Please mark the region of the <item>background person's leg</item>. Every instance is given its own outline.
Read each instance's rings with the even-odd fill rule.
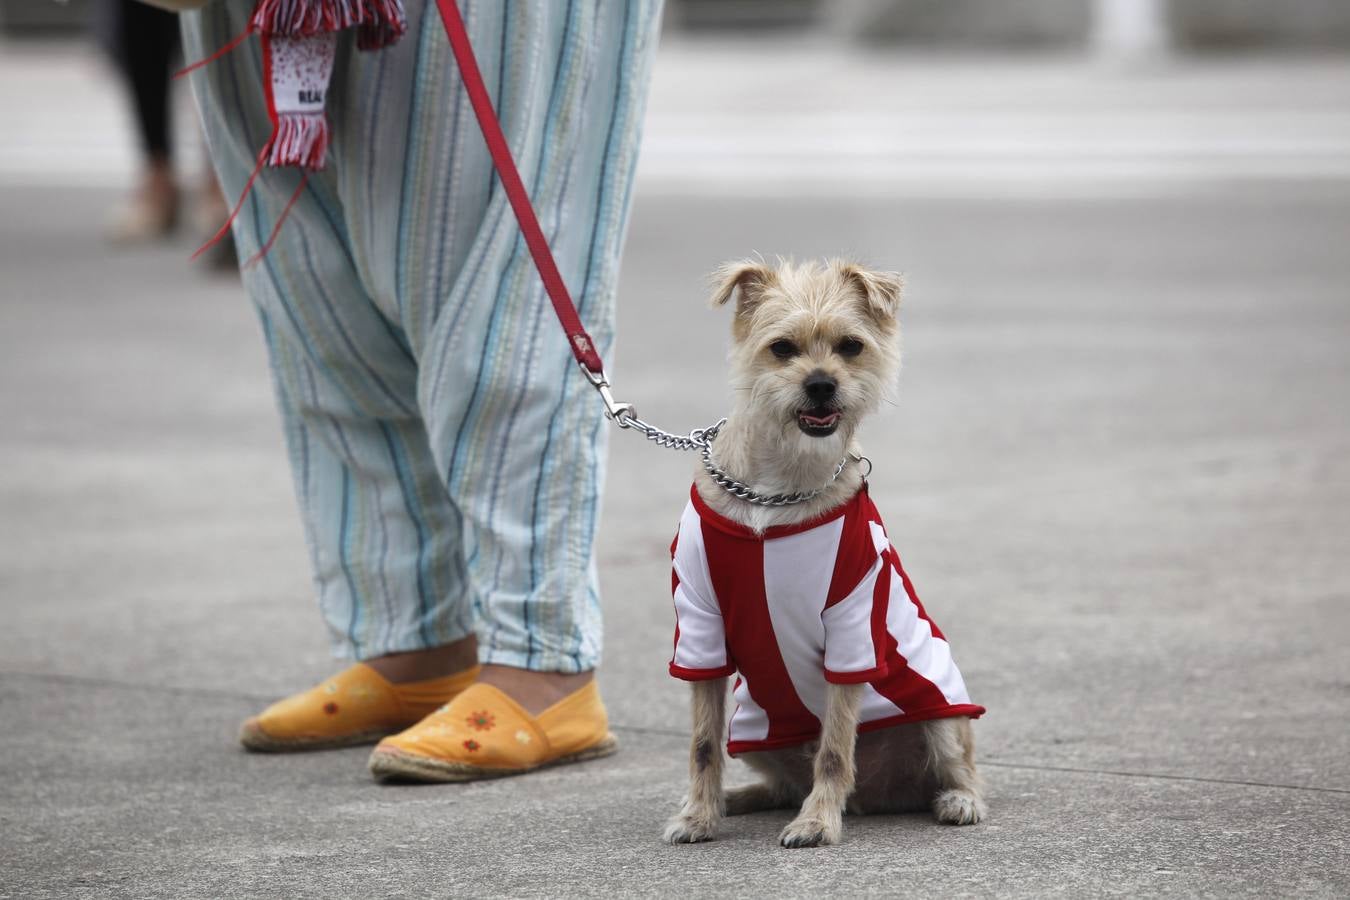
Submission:
[[[171,155],[170,137],[171,114],[170,93],[171,66],[179,46],[179,27],[175,14],[149,6],[136,0],[120,0],[122,8],[121,62],[133,95],[136,119],[143,152],[150,158],[168,161]]]
[[[179,27],[176,15],[133,0],[110,0],[110,8],[104,11],[109,48],[124,78],[140,144],[142,164],[141,180],[130,203],[116,213],[109,227],[109,236],[118,241],[137,241],[163,236],[172,230],[177,218],[179,196],[174,177],[171,142],[171,114],[170,91],[171,67],[179,46]]]

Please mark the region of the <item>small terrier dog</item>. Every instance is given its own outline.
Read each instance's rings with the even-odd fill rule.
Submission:
[[[973,756],[972,720],[985,710],[971,703],[945,640],[924,611],[868,497],[855,432],[898,379],[900,361],[897,313],[902,288],[899,276],[839,260],[772,267],[750,260],[724,265],[715,276],[714,306],[736,297],[731,357],[735,408],[712,445],[708,462],[723,478],[699,468],[672,552],[677,623],[671,674],[692,682],[692,728],[689,795],[664,829],[667,842],[684,843],[713,839],[723,815],[801,807],[779,837],[785,848],[835,844],[841,838],[843,813],[907,812],[930,807],[940,823],[978,823],[987,812]],[[760,783],[724,794],[722,784],[727,678],[737,672],[728,752],[745,760],[762,778]],[[808,494],[807,500],[779,506],[752,503],[725,486],[730,478],[760,495]]]

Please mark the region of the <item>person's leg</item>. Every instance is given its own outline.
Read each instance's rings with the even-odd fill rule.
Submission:
[[[461,91],[434,8],[411,2],[409,35],[396,47],[374,54],[340,53],[328,110],[335,123],[331,169],[302,198],[272,252],[249,280],[264,312],[299,359],[321,354],[320,396],[347,394],[362,418],[379,420],[380,384],[361,371],[366,362],[407,353],[418,369],[417,407],[426,421],[434,470],[449,488],[449,516],[433,533],[464,550],[463,582],[482,613],[487,674],[533,713],[589,676],[599,658],[599,617],[592,552],[604,446],[599,407],[572,363],[543,297]],[[467,16],[519,161],[588,325],[604,351],[611,344],[614,281],[658,12],[657,3],[588,2],[466,4]],[[228,194],[238,192],[267,133],[256,47],[249,42],[196,77],[212,153]],[[374,615],[362,617],[361,588],[373,580],[350,575],[351,541],[370,539],[370,530],[335,527],[331,509],[310,527],[316,562],[335,634],[368,651]],[[256,251],[294,183],[294,173],[267,172],[236,228],[242,256]],[[207,55],[243,29],[242,17],[220,4],[185,19],[190,59]],[[351,269],[348,277],[314,274],[321,236],[332,232]],[[593,692],[577,691],[552,709],[553,719],[575,720],[572,709],[603,712]],[[321,497],[344,496],[354,509],[353,467],[336,466]],[[357,283],[370,303],[334,311],[324,297]],[[304,446],[323,420],[287,426],[292,446]],[[348,330],[361,335],[360,352],[328,357],[324,349],[343,346]],[[386,339],[368,320],[376,316],[406,340]],[[317,307],[286,302],[319,296]],[[304,454],[295,454],[302,492]],[[351,330],[335,319],[355,315]]]
[[[500,186],[466,97],[434,3],[409,0],[409,31],[398,44],[375,53],[340,53],[330,96],[335,182],[355,263],[373,302],[403,329],[419,368],[418,398],[438,470],[460,519],[465,585],[479,614],[482,675],[535,712],[587,681],[600,656],[600,615],[592,555],[605,445],[600,406],[573,364]],[[461,2],[476,53],[536,207],[586,322],[604,351],[612,341],[616,271],[659,12],[658,2],[515,0],[511,3]]]
[[[279,240],[271,255],[244,279],[260,308],[317,590],[336,655],[363,660],[394,681],[437,676],[474,666],[472,609],[464,598],[458,557],[460,525],[436,473],[420,419],[410,398],[399,402],[412,377],[399,363],[393,333],[384,347],[366,338],[362,353],[349,355],[343,335],[354,336],[376,324],[345,315],[362,301],[351,294],[360,287],[333,262],[334,248],[312,248],[297,272],[285,251],[294,242]],[[293,319],[316,317],[322,310],[277,293],[277,283],[299,278],[315,280],[308,286],[290,285],[297,297],[322,296],[336,330],[309,326],[301,336]],[[287,226],[303,246],[306,229],[296,220]],[[469,640],[468,654],[456,643]],[[335,338],[344,346],[327,345]]]
[[[348,209],[364,213],[349,222],[354,244],[370,263],[372,295],[393,306],[419,360],[419,401],[438,468],[462,521],[466,583],[479,614],[480,682],[416,726],[379,744],[370,760],[376,776],[450,782],[605,756],[617,746],[591,675],[600,659],[600,617],[593,552],[606,440],[600,405],[573,362],[491,165],[434,10],[410,1],[410,32],[395,51],[350,58],[342,86],[347,96],[365,98],[366,119],[355,122],[347,104],[333,124],[343,160],[360,159],[338,183]],[[464,4],[473,44],[521,171],[563,273],[602,352],[612,348],[615,279],[659,10],[658,2],[533,2]]]
[[[407,129],[422,139],[407,149],[401,224],[406,238],[397,257],[407,275],[431,272],[439,277],[393,284],[407,330],[420,337],[419,399],[440,473],[463,520],[467,586],[480,613],[481,681],[496,685],[534,714],[588,682],[601,652],[601,620],[593,551],[606,445],[601,405],[573,361],[507,202],[496,181],[437,19],[421,30],[419,89]],[[613,345],[615,283],[659,12],[656,2],[472,4],[468,15],[474,46],[520,169],[560,267],[602,354]],[[440,125],[445,110],[453,110],[449,127]]]
[[[245,273],[245,286],[259,309],[321,606],[336,653],[365,661],[353,685],[335,678],[282,711],[295,718],[318,717],[311,708],[357,709],[321,696],[329,688],[402,705],[397,724],[386,716],[376,723],[386,731],[404,726],[449,698],[436,693],[462,688],[454,673],[473,673],[476,657],[471,608],[463,587],[460,520],[440,480],[417,403],[417,363],[400,323],[388,317],[366,288],[370,282],[353,257],[333,171],[312,175],[268,255]],[[234,197],[242,190],[269,131],[256,42],[249,42],[193,76],[213,160],[226,193]],[[294,170],[266,170],[260,176],[234,227],[242,256],[253,255],[265,241],[300,177]],[[242,15],[221,3],[185,20],[189,58],[207,55],[244,27]],[[436,681],[436,690],[388,690],[387,686]],[[315,733],[314,722],[305,722],[305,734]]]
[[[178,47],[178,23],[175,15],[133,0],[118,0],[115,34],[117,60],[125,78],[130,96],[144,163],[141,178],[133,202],[116,217],[111,229],[112,237],[121,240],[138,240],[164,234],[172,228],[177,213],[178,193],[174,178],[171,148],[170,86],[171,64]]]
[[[179,43],[179,29],[175,14],[131,0],[123,0],[123,46],[125,70],[133,96],[139,135],[144,153],[149,159],[167,162],[171,155],[170,67]]]
[[[277,279],[308,276],[317,282],[305,291],[332,298],[334,311],[360,303],[354,296],[339,302],[343,280],[320,263],[303,275],[285,271],[285,256],[279,256],[271,273],[246,277],[259,305],[318,594],[336,653],[364,661],[313,688],[281,701],[242,724],[240,741],[252,751],[308,750],[370,742],[414,724],[468,687],[479,674],[472,616],[458,573],[458,524],[433,466],[420,419],[396,408],[399,366],[379,367],[374,353],[361,358],[372,367],[362,374],[342,350],[320,346],[324,329],[310,329],[303,337],[277,320],[307,308],[277,294]],[[375,383],[390,387],[390,397],[381,398]]]

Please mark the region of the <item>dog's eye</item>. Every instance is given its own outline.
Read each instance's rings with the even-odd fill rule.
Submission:
[[[847,338],[838,344],[836,350],[841,356],[850,357],[858,356],[864,350],[864,345],[860,340],[853,338]]]
[[[769,349],[774,355],[780,359],[789,359],[799,354],[799,349],[793,342],[786,340],[778,340],[769,345]]]

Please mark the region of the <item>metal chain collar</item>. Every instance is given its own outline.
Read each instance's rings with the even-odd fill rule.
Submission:
[[[644,437],[662,447],[683,451],[699,449],[706,451],[728,419],[723,418],[714,424],[701,429],[695,429],[687,435],[677,435],[666,432],[638,418],[633,411],[610,417],[622,428],[629,428],[640,432]]]
[[[780,507],[799,504],[813,499],[830,487],[843,471],[852,457],[846,456],[840,460],[828,481],[823,485],[810,491],[782,494],[766,495],[755,491],[749,486],[733,478],[714,464],[711,458],[711,446],[705,446],[701,452],[703,467],[713,481],[731,495],[753,504],[771,507]]]
[[[732,477],[716,465],[711,458],[712,443],[728,420],[724,417],[714,424],[701,429],[694,429],[687,435],[677,435],[662,430],[638,418],[634,405],[616,401],[612,395],[607,377],[603,371],[597,374],[581,365],[582,371],[599,393],[606,407],[606,416],[623,429],[633,429],[659,446],[682,451],[699,449],[704,469],[712,480],[731,495],[750,503],[763,506],[780,507],[799,504],[814,499],[834,483],[851,460],[867,464],[866,478],[871,472],[871,461],[864,457],[851,453],[840,460],[828,481],[822,486],[810,491],[768,495],[757,492],[748,485]]]

